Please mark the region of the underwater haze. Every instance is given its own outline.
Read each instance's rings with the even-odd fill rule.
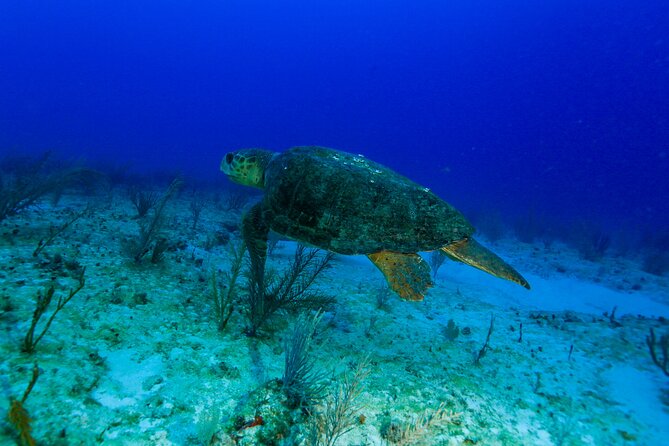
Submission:
[[[669,1],[372,0],[70,1],[3,0],[0,11],[0,444],[103,445],[664,445],[669,442]],[[330,154],[320,171],[277,173],[299,210],[280,208],[283,191],[241,181],[227,153],[254,147],[284,154],[295,146],[321,146],[356,155]],[[416,226],[414,218],[428,213],[418,202],[433,193],[463,213],[441,223],[454,235],[437,246],[427,244],[438,225]],[[320,189],[330,174],[357,199],[327,207]],[[256,238],[269,235],[266,270],[258,266]],[[388,189],[389,202],[369,198],[374,181]],[[420,185],[398,186],[402,180],[366,160],[377,162]],[[361,226],[338,228],[325,217]]]
[[[429,187],[456,204],[469,207],[493,206],[506,213],[522,213],[527,207],[568,218],[575,215],[651,225],[668,224],[669,120],[669,5],[661,1],[620,2],[600,1],[497,2],[493,1],[369,1],[248,1],[213,2],[147,1],[98,2],[68,1],[51,4],[37,1],[5,2],[0,7],[0,84],[0,146],[5,150],[53,150],[90,160],[130,161],[136,170],[178,169],[200,177],[214,177],[223,152],[249,146],[279,150],[298,145],[320,145],[362,154],[391,167]]]

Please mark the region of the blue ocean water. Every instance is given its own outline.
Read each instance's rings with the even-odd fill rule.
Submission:
[[[29,444],[11,409],[25,405],[38,444],[209,445],[373,445],[406,444],[451,445],[668,444],[669,394],[666,365],[669,336],[669,1],[370,0],[82,1],[3,0],[0,9],[0,444]],[[251,305],[253,279],[243,255],[240,221],[261,192],[232,185],[218,167],[226,153],[253,146],[279,152],[300,145],[319,145],[366,156],[426,186],[465,214],[477,228],[476,239],[508,261],[532,284],[531,292],[467,266],[423,253],[435,281],[422,302],[404,302],[385,288],[384,276],[363,256],[337,256],[314,284],[333,299],[316,312],[290,307],[256,333]],[[5,198],[28,184],[51,179],[46,171],[25,178],[15,155],[38,156],[52,150],[55,171],[73,161],[107,175],[69,190],[40,191],[35,202],[6,213]],[[299,338],[301,326],[306,363],[316,371],[302,391],[322,392],[321,398],[292,405],[287,378],[290,339]],[[58,298],[82,286],[38,342],[26,347],[25,334],[34,322],[35,306],[51,288]],[[324,442],[323,417],[346,384],[361,382],[347,416],[348,430],[338,441]],[[271,235],[268,268],[277,278],[298,261],[296,244]],[[167,186],[178,174],[184,182],[171,191]]]
[[[98,2],[68,1],[56,3],[7,1],[0,4],[0,147],[22,151],[51,149],[96,161],[130,161],[136,169],[176,169],[202,177],[215,177],[221,155],[227,150],[254,145],[279,151],[295,145],[318,144],[367,155],[430,187],[447,200],[466,209],[495,208],[507,214],[521,214],[528,208],[565,218],[580,217],[655,226],[668,223],[669,60],[668,55],[669,6],[663,1],[618,2],[370,1],[251,1],[214,2],[144,1]]]

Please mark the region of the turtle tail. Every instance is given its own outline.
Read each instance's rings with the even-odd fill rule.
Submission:
[[[491,251],[472,238],[466,238],[444,246],[440,250],[453,259],[464,263],[486,272],[494,276],[514,282],[530,290],[530,285],[526,279],[511,266]]]

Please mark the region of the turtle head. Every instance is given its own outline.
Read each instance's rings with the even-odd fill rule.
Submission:
[[[265,169],[270,160],[274,156],[274,152],[262,149],[257,149],[244,149],[227,153],[221,161],[220,170],[228,176],[230,180],[239,184],[264,189],[264,179]]]

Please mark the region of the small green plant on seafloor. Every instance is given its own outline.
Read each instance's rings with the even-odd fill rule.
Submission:
[[[51,154],[48,152],[37,158],[23,157],[8,157],[0,162],[0,221],[17,214],[37,203],[46,196],[61,194],[67,188],[81,182],[86,182],[90,183],[99,175],[92,170],[80,167],[62,168],[57,168],[49,165]]]
[[[449,319],[446,327],[444,327],[443,331],[445,336],[448,341],[454,341],[458,336],[460,332],[459,328],[453,320],[454,319]]]
[[[32,371],[32,377],[21,399],[10,397],[10,406],[8,414],[9,421],[16,431],[18,435],[18,441],[21,446],[32,446],[36,445],[36,441],[32,436],[32,428],[31,424],[32,420],[24,406],[24,405],[36,382],[39,376],[39,369],[36,363]]]
[[[604,256],[610,245],[611,239],[609,235],[605,233],[602,229],[593,223],[588,221],[582,221],[576,223],[573,230],[574,244],[581,257],[586,260],[595,261],[599,260]]]
[[[661,336],[659,342],[657,340],[653,328],[650,328],[649,334],[646,338],[646,344],[648,345],[651,358],[654,364],[661,369],[666,376],[669,376],[669,334],[665,334]],[[662,354],[662,358],[659,357],[656,351],[656,346],[659,346]]]
[[[250,196],[246,191],[232,191],[227,193],[224,200],[223,207],[224,211],[235,211],[242,210],[246,204],[249,200]]]
[[[368,358],[364,358],[357,365],[352,373],[347,373],[344,378],[338,381],[335,391],[327,395],[321,404],[315,407],[308,425],[305,441],[307,446],[334,446],[341,437],[352,430],[355,426],[364,422],[364,417],[361,413],[362,406],[359,400],[364,390],[364,384],[370,372],[370,363]]]
[[[278,275],[271,272],[266,273],[252,269],[247,273],[248,285],[248,291],[243,299],[250,324],[246,330],[248,336],[257,336],[260,331],[265,328],[269,320],[279,311],[291,311],[296,312],[326,308],[332,305],[334,298],[319,292],[313,292],[309,290],[317,278],[329,265],[334,255],[329,252],[319,257],[320,249],[306,249],[303,245],[299,244],[289,267],[282,274]]]
[[[282,389],[286,396],[289,408],[303,407],[308,408],[323,398],[325,391],[324,379],[325,374],[317,369],[314,359],[310,356],[312,343],[323,314],[318,312],[312,316],[307,314],[302,314],[297,318],[290,336],[286,338],[284,343],[285,355],[284,372],[282,378]]]
[[[238,290],[238,279],[242,268],[245,249],[243,242],[231,247],[232,263],[229,271],[224,274],[224,279],[223,283],[219,283],[215,270],[212,271],[211,278],[211,290],[210,295],[214,308],[214,312],[219,332],[224,330],[234,310],[234,307],[237,300]]]
[[[40,239],[35,250],[33,252],[32,256],[37,257],[41,253],[44,248],[53,242],[53,240],[61,234],[70,226],[82,217],[86,215],[91,213],[91,207],[89,206],[83,210],[74,214],[60,226],[50,226],[49,230],[49,234],[45,237]]]
[[[168,247],[168,242],[166,237],[161,237],[160,235],[164,219],[164,214],[166,205],[170,198],[176,193],[183,183],[180,178],[176,178],[171,183],[166,191],[153,208],[153,216],[148,222],[140,223],[140,230],[137,239],[129,241],[128,251],[136,263],[140,264],[147,254],[151,253],[150,259],[152,263],[158,263],[162,258],[165,251]]]
[[[39,334],[35,334],[39,321],[46,312],[53,299],[55,292],[55,288],[52,284],[47,290],[40,290],[37,295],[35,308],[33,314],[30,327],[24,338],[21,349],[25,353],[33,353],[39,341],[43,338],[57,314],[85,285],[85,268],[82,268],[79,274],[77,286],[69,291],[68,296],[59,296],[56,307],[51,315],[47,320]]]
[[[388,310],[390,302],[393,296],[393,294],[390,288],[384,281],[376,290],[375,294],[376,302],[376,309]]]
[[[445,261],[447,257],[442,251],[438,250],[432,252],[429,259],[430,266],[432,270],[432,275],[433,281],[436,281],[438,271]]]
[[[147,215],[150,209],[154,207],[157,203],[159,198],[158,195],[152,192],[147,192],[139,190],[137,186],[131,186],[128,190],[128,196],[130,200],[135,208],[137,212],[136,218],[142,218]]]
[[[490,323],[485,342],[475,358],[475,365],[479,365],[481,360],[486,354],[489,348],[490,338],[494,328],[494,322],[495,318],[494,315],[491,315]]]
[[[197,225],[199,221],[202,210],[204,209],[205,203],[204,199],[200,196],[194,195],[189,205],[189,209],[193,220],[192,229],[194,232],[197,228]]]
[[[397,423],[389,422],[381,428],[381,436],[387,441],[392,444],[400,446],[406,446],[424,444],[434,444],[423,439],[427,434],[429,429],[441,425],[457,425],[461,423],[462,414],[454,411],[446,411],[444,403],[441,403],[436,410],[432,411],[428,410],[416,417],[402,423]]]

